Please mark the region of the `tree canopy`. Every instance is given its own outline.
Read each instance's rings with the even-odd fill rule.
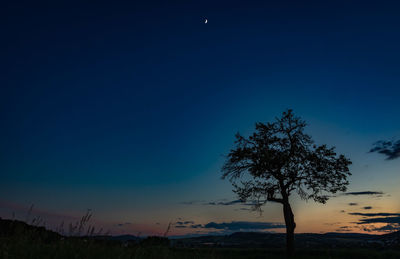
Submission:
[[[223,167],[223,178],[228,177],[233,182],[235,191],[242,200],[252,199],[263,203],[270,201],[283,203],[282,190],[289,196],[293,192],[297,192],[302,199],[312,199],[317,202],[324,203],[329,199],[328,193],[335,193],[339,191],[345,191],[348,184],[347,176],[351,175],[348,167],[352,162],[343,155],[337,155],[333,147],[327,147],[327,145],[316,145],[310,136],[303,132],[307,123],[294,115],[291,109],[283,113],[282,117],[271,123],[256,123],[255,132],[247,138],[239,134],[236,135],[235,148],[231,150]]]

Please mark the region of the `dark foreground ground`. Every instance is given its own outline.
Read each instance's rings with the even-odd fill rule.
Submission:
[[[285,254],[283,250],[279,249],[257,249],[235,248],[172,248],[164,246],[145,246],[125,247],[121,245],[117,245],[103,244],[79,241],[68,241],[49,244],[26,241],[21,240],[16,242],[13,240],[6,241],[2,240],[0,248],[0,258],[4,259],[13,258],[17,259],[21,258],[50,259],[66,259],[79,258],[86,259],[117,258],[124,259],[132,258],[177,259],[186,258],[190,259],[205,258],[226,259],[230,258],[234,259],[245,258],[249,259],[264,258],[285,258]],[[400,251],[392,250],[377,250],[363,248],[365,249],[299,249],[295,258],[349,258],[353,259],[360,258],[400,258]]]
[[[262,234],[248,233],[237,233],[223,237],[213,236],[170,240],[160,237],[140,238],[129,236],[112,237],[108,236],[72,237],[67,237],[40,227],[35,227],[19,221],[0,220],[0,259],[22,259],[26,258],[35,259],[100,259],[104,258],[117,259],[133,258],[166,259],[172,258],[176,259],[219,258],[245,259],[268,258],[285,258],[285,252],[282,248],[282,236],[273,234],[270,236]],[[375,236],[361,235],[352,235],[334,234],[325,235],[303,234],[297,237],[300,245],[297,249],[295,258],[349,258],[353,259],[362,258],[400,258],[400,248],[397,244],[398,238],[398,232],[376,240]],[[251,247],[258,243],[267,248]],[[310,243],[312,247],[304,248]],[[213,244],[206,248],[205,244]],[[338,247],[344,244],[348,245],[345,247]]]

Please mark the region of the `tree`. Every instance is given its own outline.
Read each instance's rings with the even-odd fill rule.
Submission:
[[[243,202],[251,200],[254,204],[253,209],[261,211],[261,206],[268,202],[276,202],[283,205],[283,212],[286,226],[287,256],[292,256],[294,252],[294,231],[296,226],[289,198],[292,194],[296,193],[304,200],[312,199],[316,202],[325,204],[329,197],[329,193],[344,192],[348,183],[347,176],[351,175],[348,167],[352,162],[343,155],[336,155],[334,146],[330,148],[325,145],[316,146],[311,137],[303,132],[307,122],[295,117],[291,109],[283,113],[281,118],[277,118],[274,122],[265,124],[256,122],[254,133],[247,138],[236,134],[235,148],[231,150],[222,169],[223,179],[228,178],[232,183],[234,191]]]

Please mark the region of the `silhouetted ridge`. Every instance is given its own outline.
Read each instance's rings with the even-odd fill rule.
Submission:
[[[38,240],[46,242],[54,241],[59,240],[62,236],[54,231],[48,230],[42,226],[36,226],[30,225],[22,221],[4,219],[0,218],[0,237],[14,237],[18,236],[18,237],[22,236],[26,238]]]

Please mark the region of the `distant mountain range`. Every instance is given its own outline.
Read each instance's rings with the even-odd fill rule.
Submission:
[[[400,248],[400,231],[382,235],[374,235],[354,233],[328,233],[322,234],[304,233],[295,235],[296,246],[299,248],[317,248],[321,247],[338,248],[373,247],[380,248],[385,247],[396,248]],[[170,245],[177,247],[227,247],[250,248],[281,248],[285,246],[285,234],[277,233],[245,232],[238,232],[228,235],[210,235],[194,237],[186,237],[170,239]],[[45,242],[51,242],[59,240],[63,238],[68,238],[57,233],[38,226],[33,226],[21,221],[0,219],[0,237],[25,236],[41,240]],[[97,240],[106,240],[115,242],[132,243],[139,243],[146,238],[130,235],[121,235],[117,236],[103,236],[81,237],[84,238],[91,238]]]
[[[400,232],[393,233],[382,235],[374,235],[354,233],[332,233],[318,234],[310,233],[296,234],[295,237],[296,246],[300,248],[323,247],[335,248],[360,247],[400,247]],[[277,233],[243,232],[237,232],[230,235],[222,236],[203,236],[186,238],[174,239],[172,241],[172,245],[178,247],[205,247],[209,246],[226,247],[266,248],[280,248],[285,246],[286,238],[285,234]]]

